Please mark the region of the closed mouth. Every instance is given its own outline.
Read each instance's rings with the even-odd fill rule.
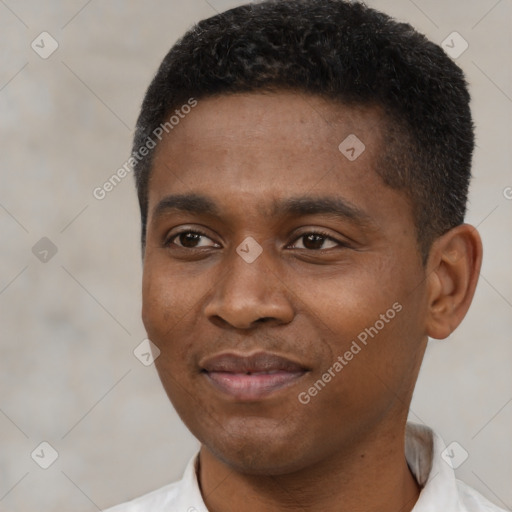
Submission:
[[[201,363],[201,372],[205,374],[209,382],[213,384],[215,388],[236,399],[244,401],[259,400],[278,390],[288,387],[310,370],[305,367],[285,357],[266,352],[260,352],[249,355],[241,355],[233,353],[223,353],[208,359]]]

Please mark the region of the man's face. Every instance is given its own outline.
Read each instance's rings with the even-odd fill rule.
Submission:
[[[277,474],[300,469],[349,450],[357,439],[385,428],[402,428],[426,343],[425,324],[426,305],[424,275],[411,208],[403,193],[386,187],[375,171],[382,148],[381,118],[376,108],[342,107],[313,96],[284,93],[242,94],[202,100],[157,147],[149,189],[149,209],[143,283],[143,320],[149,337],[162,351],[155,364],[168,395],[188,429],[219,459],[243,472]],[[176,201],[175,196],[200,196],[206,201]]]

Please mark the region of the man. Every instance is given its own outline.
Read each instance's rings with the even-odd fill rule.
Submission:
[[[190,461],[182,480],[110,510],[119,511],[362,511],[366,512],[500,510],[470,488],[455,480],[453,471],[441,457],[445,445],[428,427],[406,423],[408,410],[428,338],[445,339],[462,321],[473,299],[483,252],[477,229],[464,223],[474,137],[467,88],[462,71],[439,48],[411,28],[361,4],[334,0],[267,1],[240,7],[198,23],[169,51],[148,89],[137,124],[132,161],[134,165],[142,219],[143,279],[143,319],[149,338],[161,352],[155,363],[162,383],[179,416],[201,443],[200,452]]]

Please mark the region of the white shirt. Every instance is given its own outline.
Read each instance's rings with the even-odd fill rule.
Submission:
[[[441,438],[434,433],[430,428],[412,423],[406,423],[405,456],[410,469],[422,489],[412,512],[505,512],[504,510],[491,503],[475,490],[455,478],[454,469],[440,456],[446,448]],[[201,495],[196,473],[198,453],[196,453],[188,463],[181,480],[167,485],[134,500],[108,509],[103,512],[208,512]],[[449,453],[452,457],[454,452],[450,449]]]

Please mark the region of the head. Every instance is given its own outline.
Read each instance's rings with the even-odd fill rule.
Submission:
[[[335,0],[267,1],[240,7],[203,21],[191,29],[166,55],[146,94],[138,121],[133,149],[142,224],[142,245],[144,261],[143,318],[149,337],[162,350],[156,365],[167,393],[189,429],[219,459],[244,471],[275,473],[296,470],[355,444],[354,439],[376,429],[404,423],[428,336],[444,338],[462,321],[472,299],[481,258],[481,244],[474,228],[463,224],[474,140],[467,87],[461,70],[434,44],[408,26],[363,5]],[[213,383],[207,367],[212,356],[229,352],[249,356],[266,351],[289,360],[301,370],[284,386],[256,399],[229,394]]]

